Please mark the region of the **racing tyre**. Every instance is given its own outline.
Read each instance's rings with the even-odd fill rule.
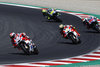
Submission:
[[[38,52],[37,46],[34,46],[34,52],[32,52],[36,55],[38,55],[39,51]]]
[[[19,45],[21,49],[22,49],[25,54],[29,55],[30,54],[29,50],[29,46],[23,42],[22,41]]]
[[[74,44],[77,44],[81,42],[82,41],[78,38],[76,38],[76,36],[72,34],[69,34],[69,38],[71,39]]]
[[[93,24],[93,29],[100,33],[100,26],[96,23]]]

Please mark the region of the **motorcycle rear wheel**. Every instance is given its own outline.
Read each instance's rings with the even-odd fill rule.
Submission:
[[[97,26],[100,26],[96,23],[93,24],[93,29],[100,33],[100,27]]]
[[[34,46],[34,52],[32,52],[36,55],[38,55],[39,51],[38,52],[37,46]]]

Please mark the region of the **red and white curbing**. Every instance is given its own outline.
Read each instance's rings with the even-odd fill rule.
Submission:
[[[47,66],[61,65],[69,64],[78,63],[90,61],[99,60],[100,58],[100,48],[99,48],[95,50],[94,51],[87,54],[81,55],[82,56],[77,56],[69,58],[60,59],[48,61],[32,62],[26,63],[10,64],[6,65],[1,65],[0,67],[47,67],[45,66],[49,67]]]
[[[98,60],[100,59],[100,48],[99,48],[94,51],[87,54],[86,54],[79,56],[72,57],[68,58],[60,59],[48,61],[32,62],[26,63],[9,64],[1,65],[0,66],[1,67],[44,67],[48,66],[61,65],[69,64],[76,63],[84,62]],[[80,13],[66,12],[68,11],[57,10],[64,13],[66,13],[70,14],[80,17],[81,19],[91,16],[89,15],[88,15]],[[41,9],[43,9],[39,7],[27,6],[23,5],[25,6],[21,5],[11,4],[4,3],[0,3],[3,4],[15,6],[25,7],[30,8]],[[100,24],[100,19],[98,19],[98,20]]]

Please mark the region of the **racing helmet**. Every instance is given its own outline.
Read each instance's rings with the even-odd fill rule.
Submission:
[[[99,19],[96,17],[94,17],[94,19]]]
[[[15,33],[13,32],[11,33],[10,34],[10,38],[14,38],[15,37]]]
[[[48,12],[51,12],[53,10],[50,8],[48,8]]]
[[[24,32],[21,34],[26,35],[26,33]]]
[[[42,12],[47,12],[46,8],[44,8],[43,7]]]
[[[52,9],[55,11],[56,11],[56,8]]]
[[[94,17],[95,16],[90,16],[89,20],[90,19],[93,19]]]
[[[64,28],[64,26],[65,25],[61,24],[59,26],[60,29]]]

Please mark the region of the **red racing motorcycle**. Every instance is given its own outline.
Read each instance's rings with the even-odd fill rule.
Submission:
[[[62,36],[63,34],[64,38],[69,39],[75,44],[77,44],[81,42],[80,38],[80,34],[74,29],[71,29],[67,28],[62,31]]]
[[[39,52],[36,45],[33,43],[31,42],[33,41],[28,38],[23,37],[21,41],[18,42],[18,49],[21,49],[24,53],[28,55],[33,54],[38,54]]]

